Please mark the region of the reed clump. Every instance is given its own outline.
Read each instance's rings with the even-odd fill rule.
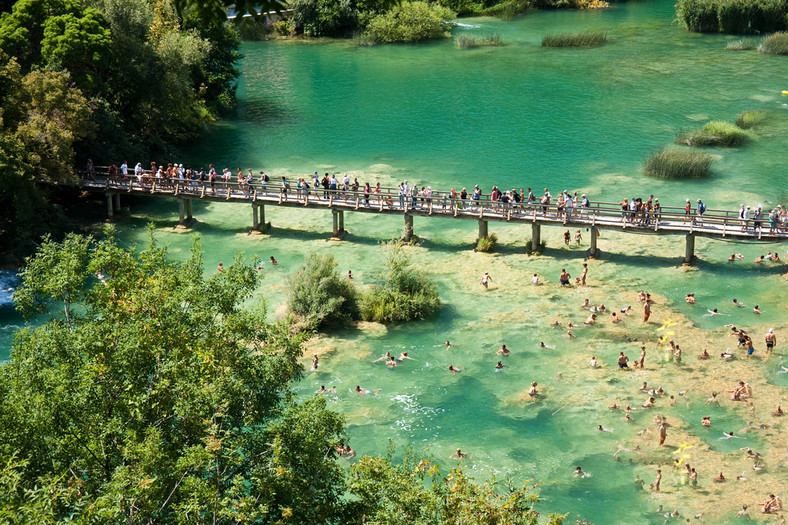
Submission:
[[[751,39],[747,38],[739,38],[741,39],[732,40],[728,41],[726,45],[726,50],[741,51],[754,49],[756,46],[755,42]]]
[[[497,46],[503,44],[500,34],[478,35],[460,34],[455,39],[455,45],[460,48],[466,49],[481,46]]]
[[[758,52],[769,54],[784,55],[788,54],[788,32],[778,32],[764,38],[760,45],[758,47]]]
[[[695,32],[719,32],[733,34],[751,34],[764,33],[784,30],[788,25],[788,20],[785,16],[788,12],[788,2],[784,0],[678,0],[676,7],[677,18],[685,24],[688,30]]]
[[[711,155],[691,149],[666,148],[650,155],[646,160],[643,173],[650,176],[666,179],[679,179],[700,178],[708,176],[710,166],[713,160]]]
[[[604,44],[607,40],[605,31],[591,30],[577,33],[562,33],[543,36],[542,47],[592,47]]]
[[[497,235],[494,233],[492,233],[487,236],[479,238],[477,242],[476,249],[477,252],[488,253],[493,252],[497,243],[498,239]]]
[[[762,124],[767,119],[767,115],[766,111],[760,110],[745,110],[736,118],[736,125],[742,129],[751,129]]]
[[[682,134],[677,137],[676,142],[682,144],[704,147],[710,146],[733,147],[739,146],[744,143],[750,138],[750,134],[736,125],[728,122],[720,121],[711,121],[706,124],[700,129],[687,132]]]
[[[521,14],[532,10],[534,7],[530,0],[504,0],[501,2],[483,9],[479,14],[486,16],[491,16],[503,19],[512,19]]]

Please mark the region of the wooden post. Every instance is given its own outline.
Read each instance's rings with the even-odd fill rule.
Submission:
[[[594,258],[599,255],[599,251],[597,245],[597,241],[599,234],[599,229],[593,226],[590,229],[590,247],[588,251],[588,258]]]
[[[486,220],[479,220],[478,223],[479,224],[478,239],[480,240],[483,238],[487,238],[488,236],[488,221]]]
[[[536,222],[532,222],[532,245],[531,249],[533,253],[539,251],[541,239],[541,225]]]
[[[405,227],[401,239],[404,242],[410,242],[413,236],[413,216],[408,213],[404,213],[405,223]]]
[[[695,255],[694,256],[695,240],[695,234],[687,234],[686,237],[685,254],[683,263],[690,266],[693,262]]]

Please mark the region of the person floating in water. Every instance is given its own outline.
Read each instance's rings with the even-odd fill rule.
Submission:
[[[445,346],[448,351],[449,347],[450,349],[452,345],[449,340],[448,340],[443,343],[438,345],[434,345],[433,347],[438,347]]]
[[[496,352],[498,355],[502,355],[507,356],[511,353],[509,349],[507,348],[505,344],[503,344],[500,349]]]
[[[502,361],[498,361],[498,362],[494,367],[496,371],[500,371],[509,366],[503,364]]]
[[[457,448],[455,453],[454,453],[449,457],[452,458],[463,459],[467,457],[468,456],[467,454],[462,452],[460,448]]]
[[[456,376],[456,373],[462,371],[452,365],[448,365],[448,370],[450,370],[452,372],[453,376]]]
[[[380,392],[381,389],[377,389],[373,390],[363,389],[358,385],[357,385],[354,390],[360,395],[375,395]]]

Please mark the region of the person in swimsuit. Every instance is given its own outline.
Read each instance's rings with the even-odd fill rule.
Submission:
[[[450,370],[452,372],[453,376],[456,376],[456,373],[462,370],[459,369],[452,366],[454,365],[448,365],[448,370]]]
[[[505,344],[503,344],[501,348],[496,353],[500,355],[508,356],[510,354],[510,350],[507,348]]]
[[[628,368],[628,364],[627,363],[629,359],[626,355],[625,356],[622,350],[618,358],[618,367],[621,369]]]
[[[454,453],[449,457],[453,458],[462,459],[466,457],[468,455],[464,453],[463,453],[460,448],[458,448],[455,453]]]
[[[760,314],[762,313],[759,308],[759,305],[756,304],[753,309],[753,313],[756,314]]]
[[[651,314],[650,302],[646,301],[644,302],[643,315],[643,323],[647,322]]]
[[[562,268],[561,273],[559,279],[561,286],[569,286],[571,277],[569,273],[567,272],[566,272],[565,268]]]
[[[575,235],[575,240],[577,245],[580,245],[582,239],[581,230],[577,230],[576,234]]]
[[[406,351],[401,353],[398,359],[398,361],[402,362],[403,361],[407,359],[411,360],[415,360],[414,359],[408,356],[408,352]]]
[[[586,278],[588,270],[588,266],[586,262],[583,265],[583,269],[581,273],[580,279],[580,283],[582,286],[586,286]]]
[[[272,256],[270,256],[270,263],[275,266],[278,266],[279,264],[277,260]]]
[[[693,304],[696,302],[694,293],[688,293],[685,299],[686,302],[692,304]]]
[[[528,395],[533,397],[538,395],[537,386],[537,382],[533,382],[532,381],[531,386],[528,392]]]
[[[488,288],[488,283],[492,281],[491,277],[488,272],[485,272],[482,278],[480,283],[484,288],[486,291]]]
[[[502,369],[509,366],[503,364],[502,361],[498,361],[498,362],[495,366],[495,370],[497,371],[504,370]]]
[[[776,336],[774,333],[774,329],[771,327],[765,337],[766,349],[766,353],[771,353],[776,344]]]
[[[318,367],[319,361],[318,355],[317,354],[313,354],[312,368],[311,369],[312,371],[316,371]]]

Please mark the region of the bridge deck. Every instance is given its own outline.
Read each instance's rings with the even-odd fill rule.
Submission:
[[[220,181],[213,183],[205,181],[169,180],[146,176],[140,182],[135,178],[112,178],[99,176],[95,178],[84,178],[81,186],[86,190],[147,196],[205,200],[217,202],[241,202],[288,207],[296,207],[394,215],[403,215],[536,224],[575,227],[585,227],[645,234],[680,234],[741,241],[782,242],[788,240],[788,231],[783,226],[770,230],[768,216],[757,222],[753,220],[741,221],[737,212],[708,209],[701,219],[694,211],[687,218],[683,208],[663,207],[656,216],[624,214],[619,203],[595,202],[584,208],[560,210],[554,200],[548,207],[540,204],[503,203],[491,200],[490,195],[483,195],[479,200],[452,198],[448,192],[433,192],[430,198],[406,196],[401,200],[397,188],[383,188],[365,198],[363,191],[328,190],[311,188],[307,191],[296,189],[293,183],[287,191],[278,183],[270,182],[263,188],[258,181],[251,185]]]

